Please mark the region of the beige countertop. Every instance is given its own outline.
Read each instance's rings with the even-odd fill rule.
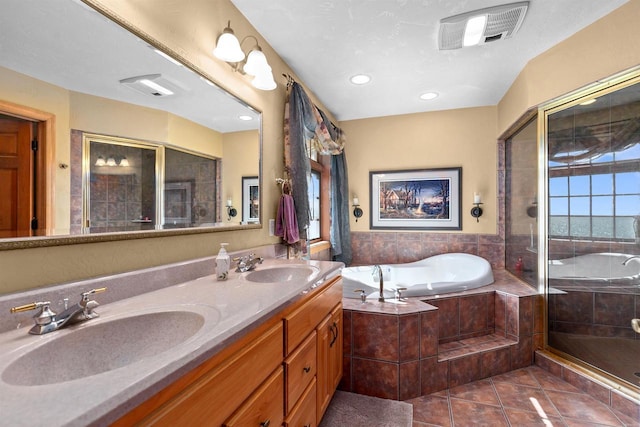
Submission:
[[[45,335],[31,335],[27,333],[31,325],[0,334],[0,412],[3,425],[20,426],[48,425],[57,426],[76,426],[92,424],[105,424],[114,421],[186,373],[214,355],[226,345],[317,286],[338,274],[343,264],[324,261],[297,261],[268,259],[257,270],[273,268],[281,265],[304,264],[317,268],[317,273],[304,279],[273,283],[257,283],[246,280],[247,273],[231,273],[228,281],[216,281],[215,276],[206,276],[180,284],[100,306],[96,310],[101,316]],[[126,318],[161,312],[185,312],[196,313],[199,321],[196,332],[180,344],[154,352],[132,362],[116,361],[123,366],[100,373],[60,382],[58,372],[73,369],[79,358],[92,358],[92,351],[106,352],[104,343],[112,339],[108,334],[130,333],[124,328],[104,328],[96,326]],[[135,321],[136,335],[140,336],[140,344],[145,346],[144,339],[150,339],[157,348],[159,336],[165,337],[171,343],[173,334],[180,334],[180,327],[168,327],[160,335],[139,330],[157,326]],[[21,373],[17,367],[28,357],[36,355],[38,372]],[[31,382],[54,383],[38,385],[18,385]],[[66,342],[71,348],[84,350],[70,354]],[[51,345],[55,339],[65,345]],[[113,354],[114,360],[127,355]],[[40,375],[53,380],[39,380]],[[152,321],[157,319],[152,315],[147,318]],[[94,297],[100,302],[100,293]]]

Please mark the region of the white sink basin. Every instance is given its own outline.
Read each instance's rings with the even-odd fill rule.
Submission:
[[[52,332],[53,338],[44,344],[36,347],[21,356],[2,371],[1,379],[7,384],[23,386],[35,386],[59,383],[87,377],[120,368],[161,353],[181,344],[197,333],[205,323],[205,317],[199,313],[188,311],[160,311],[129,316],[91,324],[89,320],[76,330],[65,334],[64,330]]]
[[[248,281],[260,283],[272,283],[296,281],[299,282],[307,282],[312,280],[318,275],[319,271],[317,267],[306,265],[288,265],[260,269],[247,273],[245,277]]]

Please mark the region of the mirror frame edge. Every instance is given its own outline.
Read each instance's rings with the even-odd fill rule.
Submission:
[[[256,229],[262,229],[263,201],[263,191],[260,191],[259,200],[259,207],[260,223],[229,225],[217,227],[190,228],[159,230],[119,232],[94,234],[63,235],[57,236],[34,236],[19,238],[0,239],[0,251],[15,250],[79,244],[106,242],[189,235]],[[98,2],[93,0],[77,0],[88,7],[99,13],[117,25],[178,61],[186,68],[200,76],[211,81],[226,95],[261,115],[258,129],[259,135],[258,155],[260,160],[258,166],[258,186],[262,188],[263,123],[262,116],[263,112],[239,97],[186,58],[147,33],[141,30],[131,23]]]

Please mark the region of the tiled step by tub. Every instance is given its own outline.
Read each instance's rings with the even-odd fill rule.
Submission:
[[[407,299],[403,303],[368,301],[364,304],[354,299],[344,298],[344,375],[340,386],[342,390],[389,399],[404,400],[442,390],[531,365],[533,360],[533,351],[542,340],[542,304],[535,290],[498,271],[494,285],[476,290],[427,299]]]

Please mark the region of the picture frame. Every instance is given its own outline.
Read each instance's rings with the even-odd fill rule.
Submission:
[[[242,177],[242,223],[259,223],[259,218],[260,206],[259,181],[257,176],[251,176],[247,177]]]
[[[452,167],[450,168],[439,168],[389,171],[370,171],[370,229],[462,230],[461,200],[462,188],[462,167]]]

